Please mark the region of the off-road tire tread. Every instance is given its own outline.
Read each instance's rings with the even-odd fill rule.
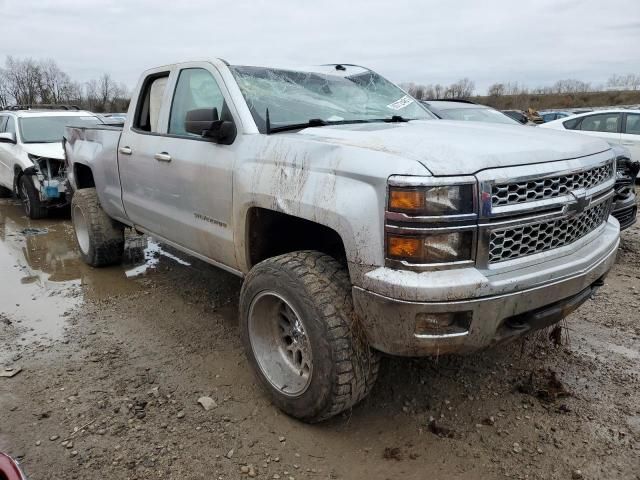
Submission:
[[[101,267],[122,263],[124,251],[124,226],[113,220],[105,213],[100,204],[97,193],[95,188],[87,188],[75,191],[72,198],[71,212],[73,216],[74,206],[79,206],[83,212],[88,225],[90,246],[88,255],[80,252],[84,261],[93,267]]]
[[[365,398],[371,391],[377,378],[380,364],[380,354],[369,347],[363,331],[354,311],[351,290],[352,286],[346,268],[333,258],[318,251],[299,251],[270,258],[255,266],[248,274],[243,285],[240,302],[249,301],[243,294],[253,278],[263,274],[272,275],[290,284],[289,288],[300,290],[300,283],[306,293],[300,300],[310,308],[319,311],[326,325],[327,341],[332,348],[334,366],[331,381],[331,399],[324,411],[311,417],[302,418],[305,422],[313,423],[320,422],[351,408]],[[241,312],[248,311],[241,307]]]

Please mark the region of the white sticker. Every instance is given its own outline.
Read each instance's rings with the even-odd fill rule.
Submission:
[[[412,98],[407,95],[405,95],[391,104],[387,105],[387,108],[394,110],[400,110],[406,107],[414,102]]]

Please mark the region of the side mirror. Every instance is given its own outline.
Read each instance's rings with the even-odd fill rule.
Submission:
[[[189,133],[195,134],[210,139],[216,143],[229,145],[234,141],[237,134],[237,130],[234,122],[225,120],[219,120],[217,108],[211,109],[201,109],[191,110],[187,112],[185,120],[185,130]]]
[[[5,133],[0,133],[0,143],[3,143],[16,144],[17,142],[16,138],[16,134],[12,132],[3,132]]]

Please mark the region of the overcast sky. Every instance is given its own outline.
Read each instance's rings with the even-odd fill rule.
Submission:
[[[106,71],[132,88],[143,69],[173,62],[219,56],[235,64],[283,64],[354,63],[368,66],[396,82],[451,83],[463,77],[472,78],[481,94],[491,82],[518,81],[531,86],[548,85],[561,78],[574,78],[595,83],[605,82],[612,73],[640,73],[640,0],[455,0],[268,0],[0,0],[1,54],[21,57],[52,58],[76,80],[85,81]]]

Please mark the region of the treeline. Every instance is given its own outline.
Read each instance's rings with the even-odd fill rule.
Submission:
[[[109,73],[104,73],[98,78],[82,83],[74,80],[51,59],[43,60],[36,60],[29,58],[23,59],[7,56],[5,61],[4,68],[0,68],[0,108],[13,105],[57,104],[73,105],[95,112],[121,112],[127,110],[129,101],[129,92],[124,84],[114,81]]]
[[[640,75],[630,74],[626,75],[612,75],[605,85],[594,85],[588,82],[572,79],[559,80],[551,86],[532,88],[516,83],[496,83],[490,86],[486,96],[476,96],[471,99],[498,109],[521,109],[532,108],[538,110],[554,108],[593,107],[636,104],[640,102]]]
[[[467,78],[464,78],[450,85],[435,84],[423,85],[417,84],[412,82],[406,83],[400,85],[405,91],[418,100],[437,99],[464,99],[469,98],[474,94],[475,88],[475,83]]]
[[[536,109],[623,105],[640,103],[640,74],[629,74],[623,75],[613,74],[605,84],[593,84],[574,79],[559,80],[550,86],[530,88],[517,82],[497,83],[490,85],[487,91],[487,95],[475,95],[475,83],[466,77],[450,85],[433,84],[423,85],[412,83],[406,83],[401,86],[417,99],[469,99],[501,109],[525,109],[530,107]]]

